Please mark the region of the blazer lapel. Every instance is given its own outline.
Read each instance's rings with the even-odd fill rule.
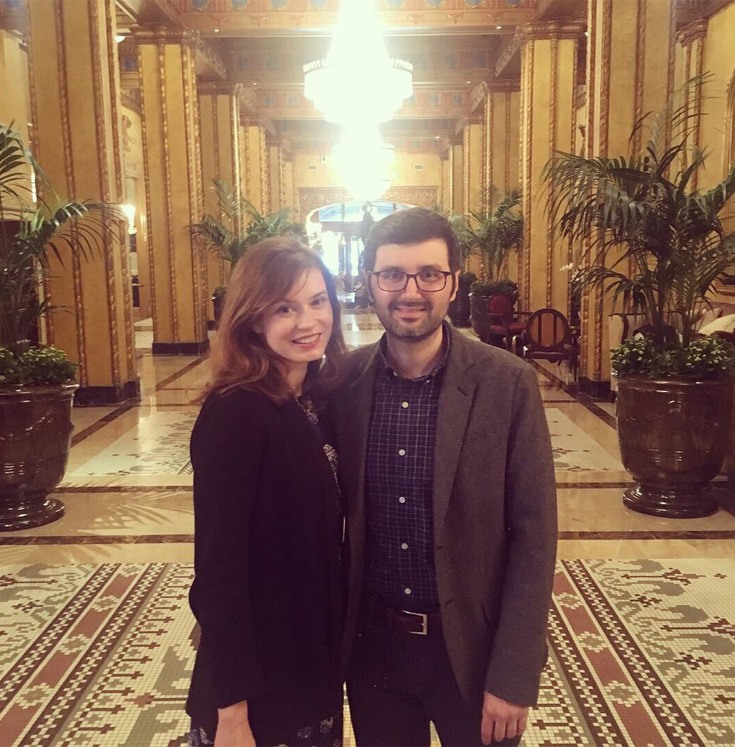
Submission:
[[[452,331],[452,340],[440,396],[435,448],[433,491],[434,527],[434,542],[439,541],[459,461],[464,435],[471,410],[476,383],[467,373],[473,364],[470,352],[460,334]]]
[[[335,425],[339,447],[338,451],[339,469],[344,484],[347,503],[346,509],[348,518],[354,529],[364,533],[366,451],[373,396],[375,372],[373,354],[359,376],[350,384],[343,389],[340,397],[341,405],[336,413],[338,420]]]

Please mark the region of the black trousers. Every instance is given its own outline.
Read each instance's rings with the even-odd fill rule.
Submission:
[[[428,747],[430,743],[430,721],[435,725],[442,747],[476,747],[481,745],[481,712],[470,709],[460,692],[453,673],[442,634],[419,636],[366,624],[356,639],[348,674],[347,687],[351,718],[358,747]],[[520,737],[492,743],[494,745],[519,745]]]

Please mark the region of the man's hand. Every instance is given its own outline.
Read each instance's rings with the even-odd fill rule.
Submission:
[[[247,705],[247,701],[243,701],[218,710],[218,722],[215,740],[215,747],[256,747],[255,740],[249,724]]]
[[[529,708],[525,706],[521,706],[508,702],[485,691],[481,727],[481,737],[483,745],[489,745],[494,741],[513,738],[521,735],[526,727]]]

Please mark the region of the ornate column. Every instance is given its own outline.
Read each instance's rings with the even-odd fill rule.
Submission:
[[[514,82],[494,81],[487,89],[483,103],[483,183],[487,186],[493,185],[504,194],[512,189],[519,186],[520,103],[520,91]]]
[[[270,203],[268,207],[268,212],[276,212],[285,207],[285,197],[283,189],[283,160],[279,140],[267,137],[266,142],[267,146],[270,182]]]
[[[655,0],[630,0],[624,3],[614,3],[610,0],[588,0],[587,96],[586,155],[592,157],[613,157],[640,152],[643,133],[639,131],[631,144],[629,139],[636,121],[647,112],[661,110],[673,91],[674,77],[674,18],[673,3],[662,3]],[[608,317],[612,310],[611,301],[599,288],[583,297],[580,369],[580,388],[594,395],[605,395],[609,390],[610,377]]]
[[[463,131],[463,211],[465,215],[472,211],[478,211],[482,209],[484,193],[486,186],[483,182],[483,124],[480,116],[474,116],[466,122]]]
[[[28,55],[33,151],[61,197],[100,200],[111,205],[124,203],[120,105],[120,85],[115,46],[116,25],[114,0],[92,0],[82,3],[70,3],[59,0],[35,0],[27,5],[29,40]],[[45,283],[46,300],[60,310],[46,318],[46,339],[80,363],[78,378],[81,386],[76,396],[77,405],[118,402],[139,394],[134,352],[131,291],[126,222],[110,214],[105,217],[101,249],[89,262],[63,251],[61,264],[54,257]]]
[[[464,166],[463,147],[462,140],[455,140],[450,147],[450,154],[452,178],[452,202],[449,207],[456,213],[465,214],[464,199]]]
[[[221,180],[231,189],[241,190],[240,149],[240,114],[239,97],[242,86],[223,83],[204,83],[198,85],[200,120],[202,181],[203,186],[204,212],[221,217],[213,185],[214,180]],[[211,253],[206,258],[207,286],[207,297],[210,297],[215,287],[227,285],[229,267],[224,260],[219,260]],[[207,303],[207,311],[212,311],[211,305]]]
[[[520,91],[515,82],[495,81],[485,88],[483,103],[483,183],[487,191],[492,185],[503,195],[519,187],[520,104]],[[520,274],[519,267],[523,252],[519,252],[509,263],[504,276],[518,281]]]
[[[675,90],[679,88],[687,81],[704,73],[704,49],[708,24],[707,19],[698,19],[681,29],[676,35],[676,40],[681,48],[676,50]],[[701,122],[703,89],[701,85],[695,88],[687,87],[684,93],[686,100],[682,102],[687,108],[688,115],[692,118],[693,130],[689,147],[699,149],[701,145]],[[697,190],[699,173],[695,172],[691,178],[691,190]],[[685,150],[683,168],[687,166],[689,154]]]
[[[283,140],[280,147],[281,152],[282,174],[281,182],[282,202],[282,206],[289,208],[292,212],[292,216],[295,221],[299,218],[297,206],[297,200],[294,182],[294,170],[293,149],[290,141]]]
[[[522,307],[531,311],[545,307],[554,307],[566,314],[568,305],[568,276],[559,272],[559,268],[569,263],[571,247],[554,236],[545,209],[546,187],[541,176],[550,157],[558,150],[569,152],[573,150],[576,113],[574,102],[574,92],[577,76],[578,42],[583,33],[583,25],[578,23],[545,22],[528,24],[519,30],[521,37],[521,97],[522,101],[520,165],[524,216],[524,240],[520,256],[522,264],[520,278]]]
[[[241,132],[243,140],[243,156],[242,160],[244,164],[243,181],[244,196],[253,204],[258,211],[264,214],[270,212],[271,203],[269,154],[266,139],[266,125],[260,122],[251,120],[244,120]]]
[[[441,155],[441,177],[440,204],[442,210],[451,212],[453,201],[452,146],[448,139],[442,144],[444,149]]]
[[[201,249],[193,243],[188,227],[203,214],[202,175],[198,144],[197,89],[194,62],[196,39],[190,32],[163,28],[136,32],[138,52],[146,176],[147,227],[154,334],[153,354],[198,354],[207,349],[206,313],[207,295],[206,257]]]

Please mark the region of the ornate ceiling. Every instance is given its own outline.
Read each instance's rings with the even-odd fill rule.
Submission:
[[[269,134],[306,146],[334,142],[335,131],[303,96],[303,64],[326,55],[340,0],[116,0],[119,33],[129,36],[156,25],[194,30],[200,38],[197,71],[200,79],[242,84],[244,110],[249,118],[267,122]],[[586,20],[586,0],[375,0],[386,29],[386,45],[391,55],[410,61],[414,67],[414,94],[393,121],[381,127],[382,134],[399,148],[424,150],[445,147],[470,115],[478,86],[517,89],[520,77],[517,29],[528,22],[552,20]],[[712,13],[732,0],[677,0],[679,25]],[[23,29],[23,5],[35,0],[0,0],[0,27]],[[134,101],[130,88],[135,86],[135,53],[130,40],[120,45],[121,67],[129,101]],[[585,53],[583,39],[579,54]]]

